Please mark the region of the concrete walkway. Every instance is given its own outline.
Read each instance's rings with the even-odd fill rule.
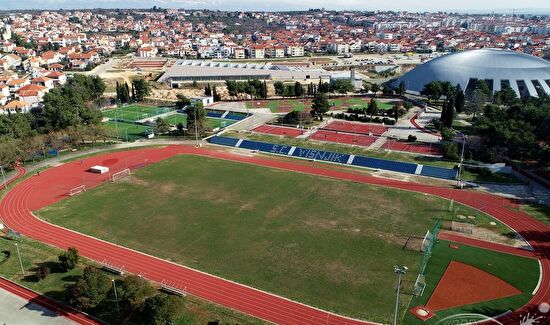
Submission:
[[[7,325],[33,325],[37,324],[44,325],[61,325],[78,324],[68,319],[59,315],[54,312],[34,303],[29,302],[27,300],[0,288],[0,323]]]

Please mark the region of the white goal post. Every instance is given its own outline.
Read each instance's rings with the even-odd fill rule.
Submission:
[[[125,169],[120,171],[112,174],[111,179],[114,182],[118,181],[117,180],[131,176],[131,172],[129,168],[127,168]]]
[[[86,191],[86,186],[84,185],[80,185],[80,186],[70,189],[69,194],[69,196],[73,196],[81,193]]]

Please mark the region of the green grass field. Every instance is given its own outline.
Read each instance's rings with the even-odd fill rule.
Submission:
[[[103,112],[103,116],[112,119],[116,118],[131,121],[135,121],[156,116],[170,111],[170,109],[165,107],[158,107],[142,105],[128,105],[116,109],[108,110]]]
[[[122,122],[116,122],[109,121],[102,124],[111,132],[112,136],[121,139],[130,141],[134,141],[141,138],[144,138],[146,131],[150,129],[150,127],[146,126]],[[118,135],[116,134],[118,129]]]
[[[68,304],[68,300],[64,292],[64,286],[74,283],[77,276],[81,275],[84,267],[95,264],[85,259],[81,261],[78,267],[65,273],[56,271],[57,256],[63,252],[56,248],[28,239],[24,238],[18,242],[26,275],[22,276],[14,245],[15,241],[0,237],[0,251],[8,250],[12,253],[9,259],[4,259],[4,254],[0,255],[0,275],[42,294],[61,302]],[[263,324],[263,322],[196,298],[186,297],[184,316],[174,324],[201,325],[217,319],[231,324]],[[116,314],[114,297],[110,297],[107,304],[102,304],[100,308],[93,310],[91,314],[113,324],[121,323]],[[33,274],[40,265],[47,265],[52,271],[46,279],[37,282]]]
[[[165,118],[165,119],[169,124],[173,125],[177,125],[178,123],[182,123],[185,127],[187,123],[187,115],[185,114],[175,113],[177,114],[170,115]],[[213,129],[223,126],[221,125],[228,126],[236,122],[233,120],[207,117],[207,121],[210,126]]]
[[[253,109],[254,108],[269,108],[274,113],[310,110],[312,103],[312,99],[281,99],[279,100],[254,100],[245,102],[247,108]],[[328,101],[331,110],[346,110],[349,108],[358,108],[356,109],[367,107],[370,101],[370,98],[364,97],[339,97],[335,98],[329,98]],[[379,100],[376,101],[380,110],[388,110],[393,108],[393,104]]]
[[[39,211],[39,215],[48,221],[204,271],[288,297],[315,306],[347,315],[383,322],[390,321],[395,283],[393,265],[400,263],[410,267],[409,281],[414,282],[419,256],[418,250],[402,248],[413,236],[422,237],[438,218],[447,217],[448,202],[431,196],[312,176],[202,157],[178,156],[137,171],[127,182],[109,183]],[[479,212],[459,205],[459,213],[479,216]]]
[[[508,310],[514,310],[523,305],[532,297],[531,293],[536,286],[539,278],[539,266],[536,260],[477,248],[463,245],[459,245],[459,249],[453,249],[449,247],[450,242],[441,240],[436,244],[426,270],[426,289],[421,297],[413,298],[411,302],[411,308],[420,305],[425,305],[433,292],[439,280],[444,273],[447,266],[452,260],[461,262],[471,265],[496,276],[507,282],[523,292],[519,295],[445,310],[437,312],[436,316],[424,322],[414,317],[411,313],[407,312],[404,319],[403,324],[432,325],[446,317],[463,313],[474,313],[489,316],[499,315]]]

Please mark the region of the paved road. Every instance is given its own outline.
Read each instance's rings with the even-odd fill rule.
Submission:
[[[46,325],[63,325],[76,324],[76,323],[64,317],[60,316],[54,312],[39,305],[31,302],[5,290],[0,287],[0,323],[8,325],[21,325],[26,324],[33,325],[37,324]]]

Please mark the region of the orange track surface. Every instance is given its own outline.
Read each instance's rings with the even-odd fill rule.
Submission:
[[[268,293],[226,280],[81,234],[37,219],[31,212],[52,204],[66,197],[69,190],[84,183],[89,189],[109,179],[106,175],[92,175],[84,171],[94,165],[108,165],[113,173],[126,168],[136,168],[180,154],[191,154],[240,162],[346,180],[408,190],[448,198],[473,207],[494,216],[520,233],[535,249],[542,265],[543,277],[540,287],[527,306],[518,312],[507,315],[501,320],[507,324],[513,321],[517,323],[522,315],[540,303],[550,301],[550,262],[548,258],[550,251],[550,228],[527,215],[509,210],[514,204],[507,199],[467,190],[457,190],[380,178],[370,176],[263,158],[252,157],[205,149],[181,146],[170,146],[165,148],[151,148],[105,154],[85,159],[82,164],[74,162],[52,168],[25,180],[10,191],[0,203],[0,213],[9,227],[34,239],[65,249],[70,246],[76,246],[82,255],[97,261],[106,261],[124,268],[127,272],[139,274],[151,280],[160,282],[164,280],[187,289],[189,293],[250,315],[279,324],[364,324],[365,322],[344,317],[320,310]]]

